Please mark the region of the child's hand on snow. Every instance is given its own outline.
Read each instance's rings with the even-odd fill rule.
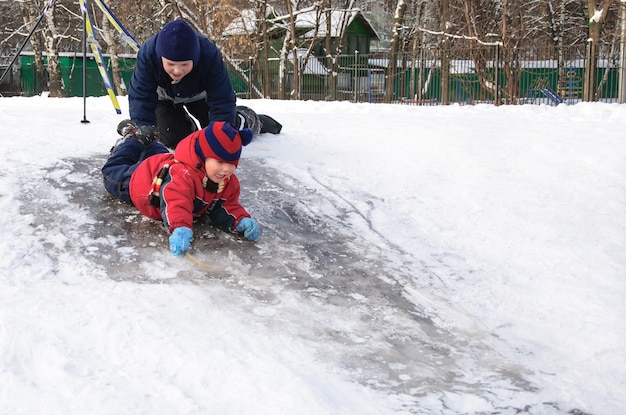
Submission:
[[[173,230],[172,234],[169,239],[170,250],[174,255],[181,256],[189,250],[190,243],[193,235],[193,231],[189,228],[185,227],[178,227]]]
[[[258,223],[255,219],[249,218],[243,218],[237,225],[236,230],[244,235],[248,239],[252,241],[256,240],[258,237],[260,232]]]

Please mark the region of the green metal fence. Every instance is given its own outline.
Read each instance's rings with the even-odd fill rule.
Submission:
[[[585,50],[583,45],[565,49],[517,50],[515,57],[505,61],[502,53],[493,47],[467,48],[448,51],[448,71],[442,69],[441,50],[430,48],[397,57],[391,102],[422,105],[440,104],[444,96],[442,87],[447,84],[448,103],[471,104],[480,102],[510,104],[571,104],[581,101],[585,74]],[[299,100],[344,100],[356,102],[382,102],[389,82],[389,53],[345,55],[333,60],[312,56],[307,60],[300,58],[298,76]],[[274,58],[262,64],[252,61],[241,62],[237,68],[229,66],[230,79],[238,96],[248,98],[268,97],[275,99],[290,99],[293,86],[293,63],[289,60],[281,61]],[[599,101],[612,102],[618,100],[621,67],[619,57],[612,55],[614,49],[608,48],[601,53],[595,77]],[[60,57],[61,72],[67,96],[83,96],[82,54],[74,54]],[[22,96],[36,95],[42,88],[37,83],[33,56],[21,56],[19,75]],[[87,96],[107,95],[94,59],[88,56],[86,71]],[[119,57],[123,82],[128,85],[135,63],[134,56]],[[105,55],[105,63],[110,72],[110,59]]]
[[[62,80],[65,90],[66,96],[70,97],[75,96],[83,96],[83,63],[82,54],[75,54],[77,55],[61,56],[59,59]],[[21,79],[21,91],[23,96],[31,96],[36,95],[43,89],[39,83],[35,68],[34,56],[30,55],[24,55],[20,57],[21,68],[19,72]],[[99,96],[108,95],[95,60],[88,56],[85,69],[86,77],[86,96]],[[135,57],[120,57],[119,61],[122,78],[125,85],[128,85],[135,63]],[[110,64],[110,57],[104,56],[104,63],[108,70],[109,78],[112,79],[112,74]],[[44,64],[47,65],[47,60],[44,56]]]
[[[402,54],[396,57],[396,65],[391,102],[398,103],[429,105],[441,103],[444,96],[443,89],[446,84],[448,103],[470,104],[482,102],[509,104],[544,104],[575,103],[581,101],[585,74],[585,46],[577,46],[560,49],[552,48],[516,50],[514,56],[507,56],[495,46],[482,46],[478,48],[461,48],[448,50],[448,70],[444,71],[440,49],[425,48],[412,54]],[[299,59],[299,98],[305,100],[347,100],[357,102],[382,102],[389,80],[389,66],[390,58],[388,52],[368,55],[359,54],[342,56],[338,59],[311,56],[309,60]],[[268,74],[252,65],[247,65],[246,77],[253,81],[240,83],[237,91],[240,96],[254,97],[257,89],[262,90],[264,96],[277,99],[288,99],[292,86],[293,63],[289,60],[281,61],[275,59],[262,66],[267,68]],[[597,100],[611,102],[618,100],[620,72],[625,70],[620,67],[616,48],[602,48],[595,76],[595,87],[598,91]],[[338,66],[333,67],[331,62],[338,62]],[[249,82],[254,82],[254,87],[250,88]],[[263,87],[269,78],[269,86]],[[283,85],[282,91],[277,85]],[[281,67],[285,73],[281,75]]]

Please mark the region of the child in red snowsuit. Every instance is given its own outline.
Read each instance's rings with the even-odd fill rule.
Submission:
[[[171,252],[175,255],[182,255],[188,250],[193,235],[192,226],[194,218],[206,214],[212,225],[229,232],[242,234],[251,241],[259,237],[259,225],[239,202],[240,184],[234,172],[238,164],[242,147],[252,140],[254,133],[248,129],[237,130],[228,122],[212,122],[206,128],[192,133],[180,142],[172,154],[164,144],[154,140],[152,134],[143,134],[140,128],[130,122],[123,128],[117,128],[126,136],[112,151],[102,170],[106,190],[123,201],[134,206],[144,215],[156,220],[162,220],[166,229],[172,234],[169,239]]]

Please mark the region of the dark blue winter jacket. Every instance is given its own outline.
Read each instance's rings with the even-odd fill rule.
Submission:
[[[140,49],[137,55],[136,65],[131,80],[128,94],[130,117],[141,125],[156,125],[156,117],[155,110],[159,99],[168,99],[176,103],[183,103],[205,98],[210,110],[209,116],[210,121],[218,121],[235,122],[235,111],[236,97],[231,84],[220,52],[215,44],[204,36],[198,34],[200,45],[200,55],[191,72],[174,85],[164,70],[160,58],[155,51],[156,40],[159,34],[155,34]]]

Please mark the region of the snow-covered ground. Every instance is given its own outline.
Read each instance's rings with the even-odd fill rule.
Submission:
[[[473,106],[425,107],[370,104],[244,100],[240,102],[283,123],[281,135],[260,135],[245,149],[237,172],[243,184],[242,202],[263,227],[260,240],[251,243],[198,224],[192,250],[195,257],[216,267],[213,272],[169,253],[165,230],[105,194],[98,171],[116,138],[115,127],[127,114],[127,100],[120,98],[123,114],[117,115],[107,97],[87,99],[85,124],[82,98],[0,98],[3,153],[0,172],[0,413],[15,414],[468,414],[568,414],[623,415],[626,404],[626,105],[583,103],[572,106]]]

